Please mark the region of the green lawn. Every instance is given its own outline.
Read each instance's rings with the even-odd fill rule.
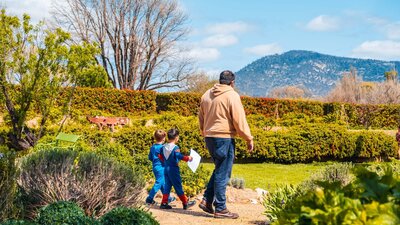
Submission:
[[[296,185],[309,178],[311,174],[315,173],[319,171],[325,167],[328,163],[299,164],[285,165],[281,164],[263,163],[252,163],[250,164],[234,164],[233,168],[232,177],[243,178],[245,181],[245,187],[248,188],[254,189],[258,187],[266,190],[273,191],[277,184],[292,184]],[[206,169],[212,171],[215,166],[211,163],[202,163]]]

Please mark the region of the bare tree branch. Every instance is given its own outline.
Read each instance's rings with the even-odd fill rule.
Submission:
[[[180,9],[176,0],[66,0],[66,5],[57,5],[53,13],[59,24],[67,28],[81,40],[100,43],[101,53],[98,60],[99,64],[103,66],[114,86],[123,89],[134,89],[138,90],[157,89],[169,86],[177,87],[191,72],[191,61],[181,57],[177,57],[177,42],[183,39],[188,30],[184,26],[187,18]]]

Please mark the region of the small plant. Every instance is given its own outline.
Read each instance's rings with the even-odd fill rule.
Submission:
[[[18,212],[15,203],[15,198],[17,191],[17,185],[16,181],[17,171],[15,164],[15,157],[16,157],[14,152],[10,152],[7,147],[0,146],[0,222],[8,218],[14,218]]]
[[[195,196],[205,189],[205,187],[210,177],[210,172],[207,170],[201,165],[199,167],[196,172],[197,173],[193,173],[187,165],[188,164],[181,164],[181,172],[183,188],[184,191],[187,196],[191,197]]]
[[[38,208],[42,207],[57,201],[72,201],[78,203],[84,210],[87,215],[99,217],[118,205],[123,206],[135,206],[141,201],[140,194],[144,186],[144,180],[141,172],[116,161],[98,156],[95,153],[85,152],[80,153],[73,151],[61,149],[52,149],[50,150],[44,150],[33,153],[23,158],[21,164],[21,174],[19,179],[19,183],[25,194],[24,203],[27,207],[27,213],[30,218],[34,217]]]
[[[39,213],[36,219],[37,223],[41,225],[91,225],[95,222],[86,216],[83,210],[76,204],[72,202],[60,201],[55,203],[51,204],[40,209]]]
[[[22,220],[9,220],[0,224],[1,225],[39,225],[33,222]]]
[[[244,189],[245,187],[245,180],[243,178],[239,178],[233,177],[235,178],[231,178],[229,181],[228,185],[238,189]]]
[[[104,215],[100,220],[101,224],[104,225],[159,225],[159,224],[150,213],[147,212],[142,209],[135,209],[123,207],[117,207],[112,210]]]
[[[264,215],[266,215],[268,220],[272,222],[277,220],[277,215],[289,204],[299,195],[299,189],[298,189],[291,185],[288,185],[284,186],[278,186],[275,192],[265,194],[263,197],[263,205],[265,208]]]
[[[394,174],[390,165],[384,166],[378,172],[369,170],[363,166],[358,166],[351,170],[355,177],[349,184],[343,186],[340,180],[335,180],[336,178],[329,180],[316,182],[317,186],[313,189],[303,190],[294,195],[289,196],[296,196],[289,201],[284,207],[280,207],[279,203],[275,200],[278,195],[267,198],[264,203],[267,217],[276,220],[273,224],[329,224],[333,225],[350,224],[370,224],[374,225],[387,224],[400,224],[400,209],[399,204],[400,182],[399,177]]]
[[[353,181],[355,177],[352,173],[352,169],[354,168],[354,164],[350,163],[335,163],[333,164],[328,166],[323,170],[322,171],[311,176],[311,178],[301,183],[298,187],[302,192],[306,192],[310,190],[314,190],[319,185],[316,183],[323,182],[333,183],[337,182],[340,183],[342,187],[346,186],[347,185]]]

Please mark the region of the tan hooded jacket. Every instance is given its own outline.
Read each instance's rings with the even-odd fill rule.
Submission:
[[[205,92],[201,99],[199,115],[199,120],[201,133],[205,137],[232,138],[236,135],[238,135],[248,141],[253,140],[246,118],[239,94],[235,92],[231,86],[222,84],[215,84],[214,87]]]

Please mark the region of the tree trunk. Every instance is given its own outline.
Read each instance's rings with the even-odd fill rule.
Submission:
[[[14,133],[10,132],[8,135],[9,143],[9,147],[14,149],[18,151],[22,151],[26,150],[35,146],[38,140],[34,133],[33,133],[26,127],[24,127],[24,137],[22,137],[18,138]]]

